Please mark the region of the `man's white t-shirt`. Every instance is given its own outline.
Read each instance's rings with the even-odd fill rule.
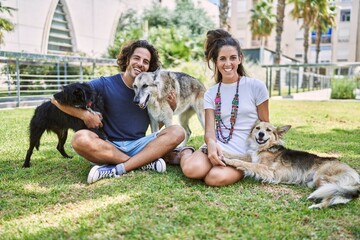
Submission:
[[[241,77],[239,84],[239,100],[238,111],[235,125],[234,126],[234,131],[232,137],[228,143],[223,143],[217,139],[218,144],[220,144],[223,150],[229,153],[240,154],[244,154],[247,149],[246,141],[253,126],[258,119],[257,106],[269,99],[268,91],[265,85],[262,81],[253,78],[245,77]],[[220,91],[221,95],[221,118],[226,127],[230,129],[230,119],[232,107],[232,102],[236,92],[237,82],[229,84],[221,83]],[[215,99],[218,89],[218,83],[207,90],[204,97],[204,109],[211,109],[215,110]],[[222,126],[222,132],[224,137],[229,136],[229,130],[228,130]]]

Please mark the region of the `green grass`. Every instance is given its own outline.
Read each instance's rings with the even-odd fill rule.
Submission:
[[[149,171],[134,171],[115,179],[106,179],[91,185],[86,185],[86,177],[91,166],[71,149],[68,140],[65,148],[75,158],[65,160],[55,149],[57,140],[54,134],[44,134],[39,151],[34,151],[31,169],[21,169],[28,145],[28,124],[34,109],[0,110],[0,239],[360,239],[359,198],[347,204],[321,210],[309,210],[311,202],[306,199],[312,190],[300,186],[263,184],[248,178],[230,186],[217,188],[205,186],[201,181],[190,180],[183,176],[178,166],[169,166],[165,175]],[[286,136],[287,147],[319,153],[325,153],[339,156],[340,160],[346,162],[359,171],[360,167],[360,102],[317,102],[270,100],[271,121],[276,125],[291,124],[292,128]],[[202,130],[194,117],[191,123],[193,127],[193,133],[190,143],[198,147],[203,141]]]

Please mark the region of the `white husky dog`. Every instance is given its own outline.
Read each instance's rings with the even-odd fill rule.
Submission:
[[[204,129],[204,113],[203,100],[206,89],[202,83],[197,79],[187,74],[180,72],[174,72],[162,70],[158,70],[154,72],[143,72],[136,77],[132,86],[135,92],[134,103],[138,104],[140,108],[147,108],[151,122],[151,129],[153,133],[159,130],[159,122],[163,122],[166,128],[172,124],[172,118],[174,114],[179,116],[180,125],[186,130],[186,137],[182,145],[186,144],[191,134],[191,131],[189,127],[189,120],[192,115],[196,113],[199,120]],[[176,101],[177,105],[175,111],[172,110],[166,99],[173,90],[176,94]]]

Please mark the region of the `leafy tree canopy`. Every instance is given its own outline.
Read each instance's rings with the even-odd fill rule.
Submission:
[[[141,16],[137,15],[134,10],[130,10],[122,14],[120,18],[114,43],[108,50],[108,57],[115,58],[119,52],[122,45],[130,41],[145,38],[157,48],[164,68],[173,67],[185,61],[197,60],[203,58],[203,45],[206,32],[214,27],[214,24],[206,14],[204,10],[195,7],[191,0],[177,0],[175,9],[171,10],[157,3],[153,3],[149,9],[145,9]]]

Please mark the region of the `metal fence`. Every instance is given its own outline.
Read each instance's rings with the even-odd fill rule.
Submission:
[[[352,81],[356,79],[360,79],[360,62],[355,62],[351,63],[347,62],[348,63],[326,64],[294,64],[272,65],[263,65],[262,67],[266,69],[266,84],[268,88],[270,96],[274,95],[283,96],[291,96],[291,94],[295,93],[331,88],[331,79],[348,79]]]
[[[0,108],[35,106],[48,99],[55,93],[59,91],[62,86],[74,82],[84,82],[105,75],[110,75],[119,72],[115,59],[91,58],[63,56],[59,55],[49,55],[22,53],[16,52],[0,51]],[[296,64],[274,65],[264,65],[262,66],[266,73],[266,84],[268,88],[270,96],[274,95],[291,97],[291,94],[295,93],[328,88],[330,88],[332,79],[337,78],[360,79],[360,62],[354,63],[322,64]]]
[[[74,82],[84,82],[98,77],[102,75],[109,75],[119,71],[115,59],[110,59],[75,57],[56,55],[47,55],[0,51],[0,108],[32,106],[37,105],[47,99],[60,90],[62,86]]]

